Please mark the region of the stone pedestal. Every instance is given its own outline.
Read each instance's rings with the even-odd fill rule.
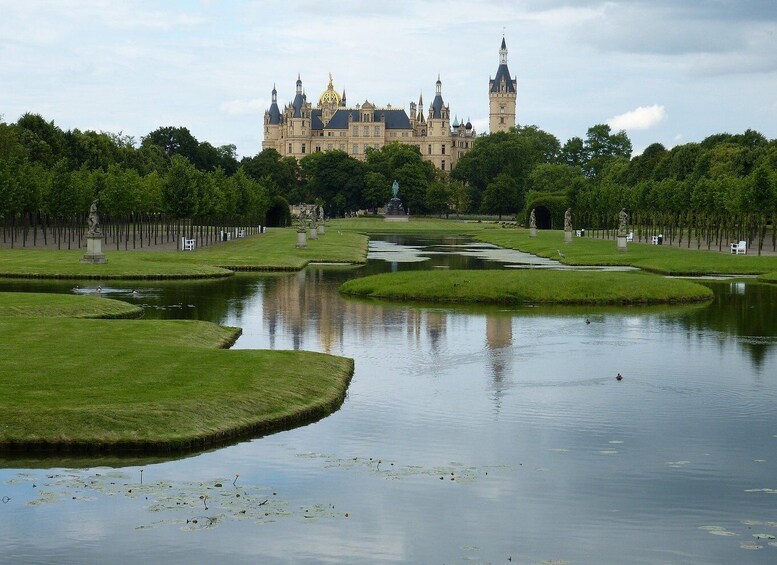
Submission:
[[[313,225],[310,229],[310,231],[309,238],[312,240],[316,240],[317,238],[318,232],[317,227],[313,227]]]
[[[306,231],[297,231],[297,240],[296,247],[299,248],[303,248],[307,247],[306,239]]]
[[[401,221],[409,221],[409,215],[405,213],[404,208],[399,198],[395,197],[390,200],[387,206],[384,221],[394,222]]]
[[[537,232],[537,228],[535,227],[531,227],[529,231],[529,237],[534,238],[536,238]]]
[[[317,228],[317,231],[319,235],[324,235],[325,233],[325,227],[323,223],[321,224],[319,224]]]
[[[565,229],[564,236],[564,242],[567,243],[571,243],[573,234],[572,231],[566,230]]]
[[[103,237],[101,233],[91,234],[86,236],[87,250],[85,256],[81,259],[81,263],[85,263],[100,264],[107,263],[107,259],[102,252],[102,245]]]
[[[617,250],[619,251],[623,251],[623,252],[627,251],[627,236],[625,235],[617,235]]]

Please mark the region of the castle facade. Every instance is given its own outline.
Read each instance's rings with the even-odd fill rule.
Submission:
[[[424,159],[431,162],[440,170],[448,171],[454,168],[460,157],[473,147],[478,135],[469,120],[460,122],[456,116],[451,123],[449,106],[443,102],[441,77],[436,80],[435,95],[426,115],[422,98],[409,104],[409,115],[404,108],[379,107],[367,100],[352,107],[347,106],[345,90],[340,94],[335,90],[330,73],[329,83],[315,107],[308,101],[299,76],[297,80],[295,98],[280,111],[277,101],[277,89],[273,87],[271,107],[264,113],[264,130],[263,149],[273,148],[283,156],[291,156],[300,159],[313,152],[340,150],[355,158],[364,159],[369,148],[379,149],[387,143],[396,142],[415,145]],[[489,80],[489,126],[491,132],[506,131],[515,124],[516,113],[517,81],[511,77],[507,65],[507,48],[503,37],[500,52],[500,62],[495,78]]]

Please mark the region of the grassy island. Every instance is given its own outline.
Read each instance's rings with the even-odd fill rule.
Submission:
[[[240,329],[193,321],[98,320],[9,317],[0,320],[0,453],[13,454],[40,452],[78,453],[127,452],[161,453],[196,450],[241,438],[313,421],[329,414],[340,407],[354,369],[350,359],[309,352],[248,350],[225,350],[239,335]]]
[[[130,318],[139,317],[143,312],[142,308],[122,301],[90,296],[78,296],[58,294],[17,292],[0,292],[0,321],[4,317],[47,317],[94,318]]]
[[[636,272],[600,272],[532,270],[510,270],[462,271],[450,270],[446,271],[413,271],[375,275],[348,281],[339,288],[341,292],[348,295],[396,300],[436,302],[522,304],[520,303],[571,304],[650,304],[696,302],[712,299],[712,291],[705,286],[689,281]]]

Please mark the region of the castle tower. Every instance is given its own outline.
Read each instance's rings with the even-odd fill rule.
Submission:
[[[277,91],[274,84],[272,92],[272,102],[270,108],[265,112],[264,119],[264,130],[263,149],[272,148],[277,149],[278,141],[281,136],[281,113],[277,104]]]
[[[507,131],[516,124],[517,79],[511,78],[507,63],[507,51],[506,43],[503,36],[500,51],[500,63],[495,77],[489,80],[489,132]]]

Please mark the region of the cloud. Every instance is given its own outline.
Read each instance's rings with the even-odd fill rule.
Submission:
[[[648,129],[663,121],[666,117],[666,111],[664,105],[641,106],[633,110],[613,117],[607,120],[607,124],[614,130],[643,130]]]
[[[269,108],[270,102],[263,98],[256,98],[248,100],[241,100],[237,99],[223,102],[219,108],[221,111],[229,115],[239,116],[242,115],[262,115],[265,110]]]

